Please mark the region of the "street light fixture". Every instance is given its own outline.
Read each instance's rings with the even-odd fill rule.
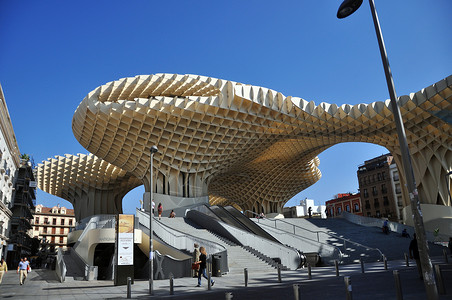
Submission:
[[[149,247],[149,294],[152,295],[153,293],[153,236],[152,225],[153,213],[152,209],[153,197],[153,155],[158,152],[158,150],[157,146],[153,145],[150,149],[150,186],[149,190],[150,194],[149,209],[149,240],[150,238]]]
[[[432,265],[428,253],[428,247],[426,239],[418,192],[416,186],[412,164],[404,127],[399,108],[393,80],[379,22],[377,14],[373,0],[369,0],[371,10],[375,29],[378,41],[388,89],[390,96],[390,100],[398,137],[401,152],[402,164],[404,170],[411,206],[411,210],[413,215],[414,227],[416,233],[423,276],[427,297],[431,300],[438,299],[438,294],[434,277]],[[345,0],[340,6],[337,15],[339,19],[349,16],[359,8],[364,0]]]

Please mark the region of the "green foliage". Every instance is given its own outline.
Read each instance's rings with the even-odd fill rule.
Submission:
[[[26,161],[30,160],[30,156],[27,154],[25,153],[21,155],[20,158],[21,159],[26,160]]]

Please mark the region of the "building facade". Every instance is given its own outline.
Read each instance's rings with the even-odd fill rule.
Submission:
[[[0,257],[7,258],[7,250],[9,246],[9,241],[12,213],[11,208],[12,196],[13,192],[14,176],[20,163],[19,158],[19,150],[8,110],[1,85],[0,86]]]
[[[67,250],[67,236],[71,228],[75,227],[75,217],[73,209],[68,209],[65,207],[61,207],[58,205],[51,208],[39,204],[36,207],[32,223],[33,237],[40,240],[41,250],[43,252],[53,253],[58,248],[63,248],[63,250]]]
[[[11,220],[10,241],[8,247],[8,254],[7,261],[9,266],[16,266],[22,256],[29,256],[33,254],[37,251],[37,241],[33,241],[31,234],[31,226],[32,214],[35,208],[36,194],[36,183],[32,164],[29,159],[21,159],[20,167],[16,170],[16,174],[14,182],[13,199],[11,206],[12,216]]]
[[[358,167],[357,173],[363,206],[363,215],[368,217],[387,218],[392,221],[399,221],[400,215],[397,202],[397,198],[394,196],[396,191],[392,190],[397,186],[393,182],[393,178],[399,178],[390,175],[394,173],[394,167],[391,168],[391,165],[395,165],[394,157],[390,154],[385,154],[367,161],[362,165]],[[398,186],[400,188],[400,182]]]
[[[344,211],[354,214],[359,215],[363,215],[360,193],[352,194],[354,193],[341,193],[336,195],[335,199],[330,200],[325,202],[328,215],[328,217],[335,217],[339,215]]]

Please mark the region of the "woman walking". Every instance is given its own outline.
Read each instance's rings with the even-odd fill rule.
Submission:
[[[198,283],[197,287],[201,287],[201,276],[208,280],[208,278],[206,274],[207,260],[207,255],[206,251],[204,247],[200,247],[200,254],[198,263],[200,264],[200,267],[198,271]],[[213,286],[215,282],[215,281],[211,279],[211,286]]]
[[[5,263],[4,258],[2,258],[0,264],[0,285],[2,281],[2,279],[4,275],[8,270],[6,262]]]

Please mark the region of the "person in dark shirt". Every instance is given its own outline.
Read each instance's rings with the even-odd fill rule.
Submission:
[[[420,259],[417,241],[416,236],[416,235],[414,232],[412,241],[410,243],[409,247],[410,259],[414,259],[416,263],[420,279],[423,279],[422,273],[422,269]]]
[[[200,287],[201,285],[201,276],[208,280],[208,278],[206,274],[207,262],[207,255],[206,251],[204,247],[200,247],[200,254],[198,263],[200,264],[200,267],[198,271],[198,283],[197,287]],[[215,282],[215,281],[211,279],[211,286],[213,286]]]

